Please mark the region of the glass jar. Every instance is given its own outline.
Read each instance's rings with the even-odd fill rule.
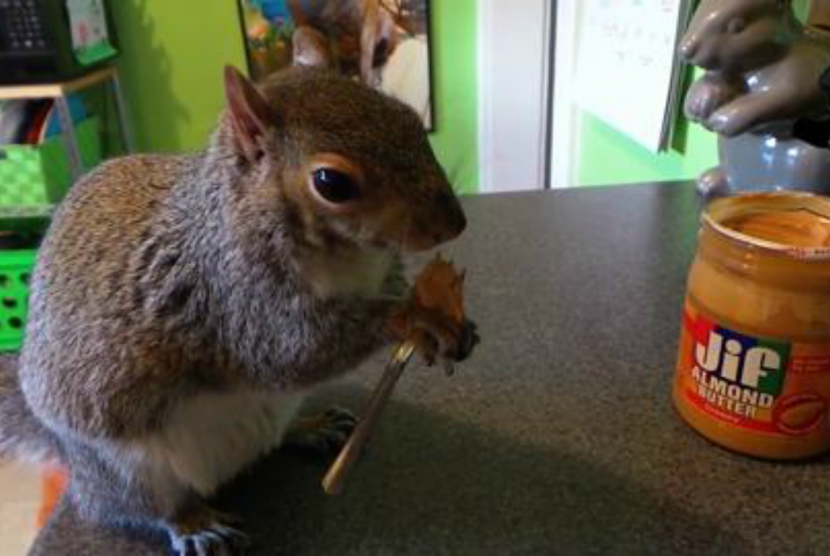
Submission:
[[[764,458],[793,459],[816,455],[830,448],[830,423],[828,419],[830,392],[830,199],[803,193],[781,192],[728,197],[711,202],[702,217],[697,253],[689,274],[673,399],[682,417],[696,430],[714,442],[735,451]]]

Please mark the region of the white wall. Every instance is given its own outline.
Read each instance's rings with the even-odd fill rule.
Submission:
[[[555,0],[480,0],[479,67],[481,100],[480,105],[480,140],[481,192],[535,189],[541,189],[545,183],[546,134],[548,75],[548,29],[551,18],[549,13]]]

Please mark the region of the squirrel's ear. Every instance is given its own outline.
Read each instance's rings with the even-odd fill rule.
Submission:
[[[332,67],[332,54],[330,49],[328,40],[322,33],[308,26],[300,26],[294,32],[292,40],[293,44],[293,63],[295,66]]]
[[[259,93],[250,81],[231,65],[225,67],[224,76],[226,99],[233,126],[234,138],[237,145],[241,152],[249,162],[255,162],[263,156],[263,138],[275,118],[264,97]]]

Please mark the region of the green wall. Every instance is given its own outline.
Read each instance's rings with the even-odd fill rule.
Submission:
[[[633,183],[641,181],[691,179],[696,178],[699,173],[717,164],[717,144],[716,135],[695,124],[688,123],[683,116],[679,116],[679,126],[672,149],[668,153],[655,154],[587,112],[582,112],[580,116],[580,133],[579,156],[576,184],[584,186]],[[806,16],[808,0],[795,0],[793,4],[797,14],[803,20]]]
[[[222,69],[227,62],[244,68],[245,56],[236,4],[231,0],[120,0],[111,3],[123,53],[120,64],[127,99],[131,113],[138,148],[143,151],[174,151],[193,150],[204,147],[223,102],[221,85]]]
[[[432,145],[459,192],[466,193],[477,192],[479,183],[478,142],[478,90],[477,57],[478,9],[476,0],[433,0],[432,31],[434,50],[432,55],[436,113],[436,131],[431,135]]]
[[[118,0],[113,3],[115,21],[122,47],[121,69],[125,92],[131,113],[138,147],[140,151],[190,151],[204,147],[223,103],[221,83],[222,68],[228,62],[245,69],[245,54],[236,0]],[[477,91],[476,53],[477,0],[433,0],[433,50],[436,131],[430,136],[436,153],[462,192],[475,192],[478,186]]]

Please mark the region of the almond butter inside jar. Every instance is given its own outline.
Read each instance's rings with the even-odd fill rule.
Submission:
[[[714,442],[735,451],[770,459],[796,459],[816,455],[830,448],[830,263],[830,199],[808,194],[785,192],[735,196],[712,202],[703,214],[697,253],[689,274],[674,391],[675,403],[682,417],[696,430]]]

